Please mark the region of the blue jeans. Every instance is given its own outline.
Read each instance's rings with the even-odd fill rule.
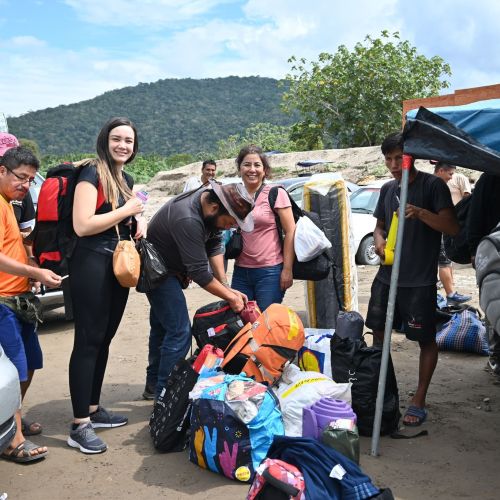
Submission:
[[[280,277],[283,266],[281,263],[277,265],[259,268],[248,268],[235,266],[234,269],[231,287],[247,295],[249,300],[255,300],[262,312],[273,303],[281,303],[285,292],[280,289]]]
[[[185,297],[177,277],[169,277],[156,288],[146,294],[151,305],[150,314],[150,328],[148,366],[146,373],[146,384],[150,387],[155,389],[156,399],[165,385],[168,377],[175,364],[186,356],[191,345],[191,326]]]

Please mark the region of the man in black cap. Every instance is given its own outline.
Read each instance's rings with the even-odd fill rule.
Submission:
[[[185,357],[191,345],[191,328],[187,305],[182,290],[190,279],[209,292],[226,301],[235,312],[241,312],[248,297],[229,287],[224,268],[221,230],[238,226],[244,231],[253,231],[253,220],[250,213],[254,205],[253,200],[242,184],[221,185],[210,179],[208,189],[203,187],[180,195],[166,203],[155,215],[148,226],[148,239],[160,253],[169,271],[168,277],[156,288],[146,294],[151,305],[150,319],[149,355],[144,399],[157,398],[165,384],[168,376],[177,361]]]

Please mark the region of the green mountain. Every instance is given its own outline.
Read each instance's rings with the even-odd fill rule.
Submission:
[[[155,153],[165,155],[215,151],[217,141],[242,131],[251,124],[264,122],[279,125],[290,125],[294,119],[281,112],[279,104],[285,87],[280,87],[278,80],[258,77],[228,77],[212,79],[166,79],[111,91],[89,100],[28,113],[21,116],[8,119],[9,130],[18,137],[36,140],[43,154],[64,154],[72,152],[93,152],[98,132],[105,121],[114,116],[127,116],[137,125],[139,137],[139,152],[144,153]]]

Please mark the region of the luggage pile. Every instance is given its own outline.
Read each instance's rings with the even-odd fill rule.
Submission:
[[[251,483],[248,499],[289,498],[300,500],[312,498],[393,498],[389,491],[381,492],[359,468],[359,441],[358,426],[364,422],[356,412],[356,401],[352,401],[356,380],[336,380],[335,330],[305,329],[298,315],[285,305],[273,304],[262,313],[252,306],[243,314],[248,321],[232,311],[223,300],[200,308],[194,315],[192,331],[199,348],[191,359],[179,361],[173,370],[159,398],[155,403],[150,422],[150,431],[155,448],[162,452],[189,450],[189,460],[200,467],[241,482]],[[353,343],[360,341],[347,338],[341,340]]]

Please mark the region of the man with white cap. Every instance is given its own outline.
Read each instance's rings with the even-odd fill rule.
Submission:
[[[229,287],[224,268],[221,230],[228,229],[237,225],[245,232],[253,231],[253,221],[251,211],[255,203],[242,184],[221,185],[210,179],[208,188],[203,187],[180,195],[166,203],[155,215],[148,226],[148,239],[160,253],[169,271],[168,277],[156,288],[146,294],[151,305],[150,316],[149,363],[147,370],[146,386],[143,396],[147,399],[157,398],[165,384],[168,376],[175,364],[186,355],[191,345],[191,326],[186,301],[182,290],[190,279],[209,292],[226,301],[235,312],[241,312],[248,297]]]

